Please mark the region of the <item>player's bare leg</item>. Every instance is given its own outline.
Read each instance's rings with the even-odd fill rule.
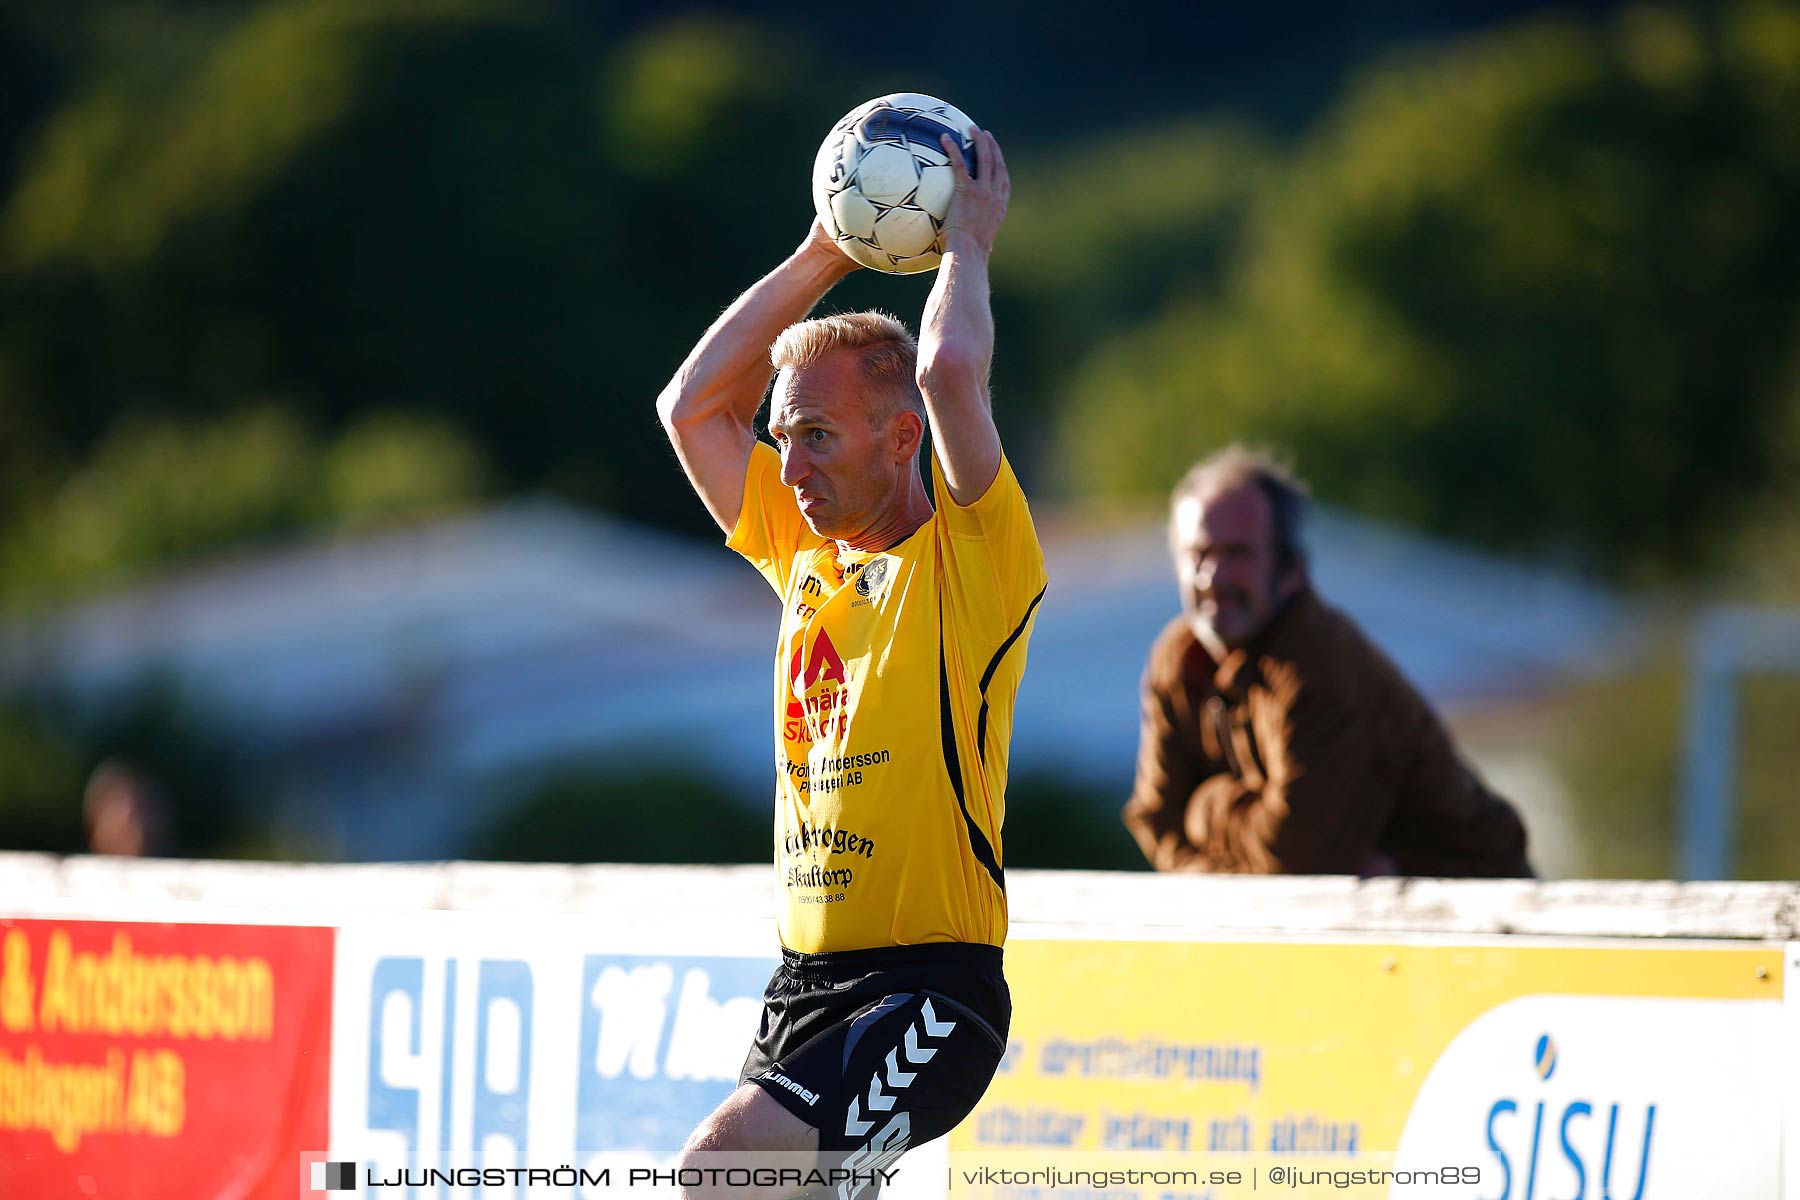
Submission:
[[[800,1120],[754,1083],[741,1085],[694,1129],[683,1147],[678,1168],[720,1168],[730,1165],[774,1165],[807,1168],[815,1163],[819,1142],[818,1130]],[[710,1200],[722,1197],[748,1197],[752,1200],[784,1200],[804,1193],[805,1188],[724,1186],[683,1187],[682,1196],[688,1200]]]

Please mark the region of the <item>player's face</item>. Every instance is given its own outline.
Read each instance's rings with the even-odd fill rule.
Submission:
[[[1235,649],[1259,635],[1297,585],[1297,578],[1278,578],[1273,513],[1260,487],[1248,485],[1200,497],[1186,497],[1177,505],[1173,517],[1174,553],[1185,613],[1201,638]]]
[[[823,537],[852,541],[878,523],[895,500],[898,478],[884,433],[872,428],[860,395],[861,377],[853,357],[836,352],[801,370],[784,369],[777,380],[771,404],[769,431],[781,455],[781,481],[793,489],[803,516],[812,530]]]

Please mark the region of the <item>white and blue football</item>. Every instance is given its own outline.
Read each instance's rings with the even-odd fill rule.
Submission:
[[[935,269],[941,260],[943,224],[954,189],[954,175],[939,139],[944,133],[953,134],[972,172],[975,168],[970,132],[973,123],[961,111],[933,97],[914,93],[896,93],[861,104],[837,122],[822,144],[815,161],[812,183],[815,209],[826,230],[849,256],[864,266],[889,273],[908,274]]]

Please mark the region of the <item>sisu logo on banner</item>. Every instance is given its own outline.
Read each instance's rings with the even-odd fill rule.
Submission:
[[[1503,1003],[1468,1025],[1434,1064],[1409,1113],[1395,1166],[1402,1170],[1479,1166],[1478,1200],[1691,1200],[1695,1196],[1729,1196],[1736,1200],[1778,1200],[1780,1131],[1776,1073],[1768,1053],[1779,1026],[1778,1002],[1621,997],[1534,996]]]
[[[457,937],[453,949],[442,936],[346,929],[340,939],[332,1064],[331,1157],[358,1160],[377,1172],[480,1155],[487,1166],[573,1162],[597,1152],[639,1151],[654,1157],[676,1150],[694,1124],[730,1092],[755,1030],[771,959],[721,956],[635,956],[592,954],[564,937],[536,939]]]
[[[1588,1194],[1590,1171],[1596,1166],[1590,1147],[1580,1135],[1595,1117],[1597,1107],[1591,1099],[1538,1099],[1531,1111],[1529,1151],[1505,1133],[1518,1123],[1512,1118],[1521,1113],[1521,1101],[1509,1097],[1496,1100],[1487,1113],[1487,1141],[1501,1171],[1500,1194],[1512,1195],[1515,1171],[1524,1178],[1523,1193],[1525,1200],[1534,1200],[1540,1165],[1546,1154],[1546,1109],[1550,1110],[1552,1136],[1574,1178],[1575,1195]],[[1601,1197],[1626,1196],[1641,1200],[1648,1185],[1657,1103],[1643,1104],[1641,1137],[1634,1152],[1630,1132],[1634,1118],[1629,1106],[1615,1102],[1605,1106],[1605,1143],[1597,1164],[1598,1190]],[[1556,1073],[1559,1051],[1549,1033],[1539,1037],[1533,1056],[1537,1073],[1547,1084]]]

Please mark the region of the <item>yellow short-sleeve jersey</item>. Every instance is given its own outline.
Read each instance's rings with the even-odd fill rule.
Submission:
[[[776,908],[782,945],[806,953],[949,941],[1003,944],[1007,928],[1002,829],[1012,714],[1033,620],[1046,584],[1043,556],[1025,498],[1007,461],[980,500],[957,506],[933,463],[934,516],[900,544],[880,552],[845,552],[807,527],[791,489],[780,483],[778,454],[759,441],[747,469],[742,511],[727,544],[755,565],[785,605],[774,665]]]

